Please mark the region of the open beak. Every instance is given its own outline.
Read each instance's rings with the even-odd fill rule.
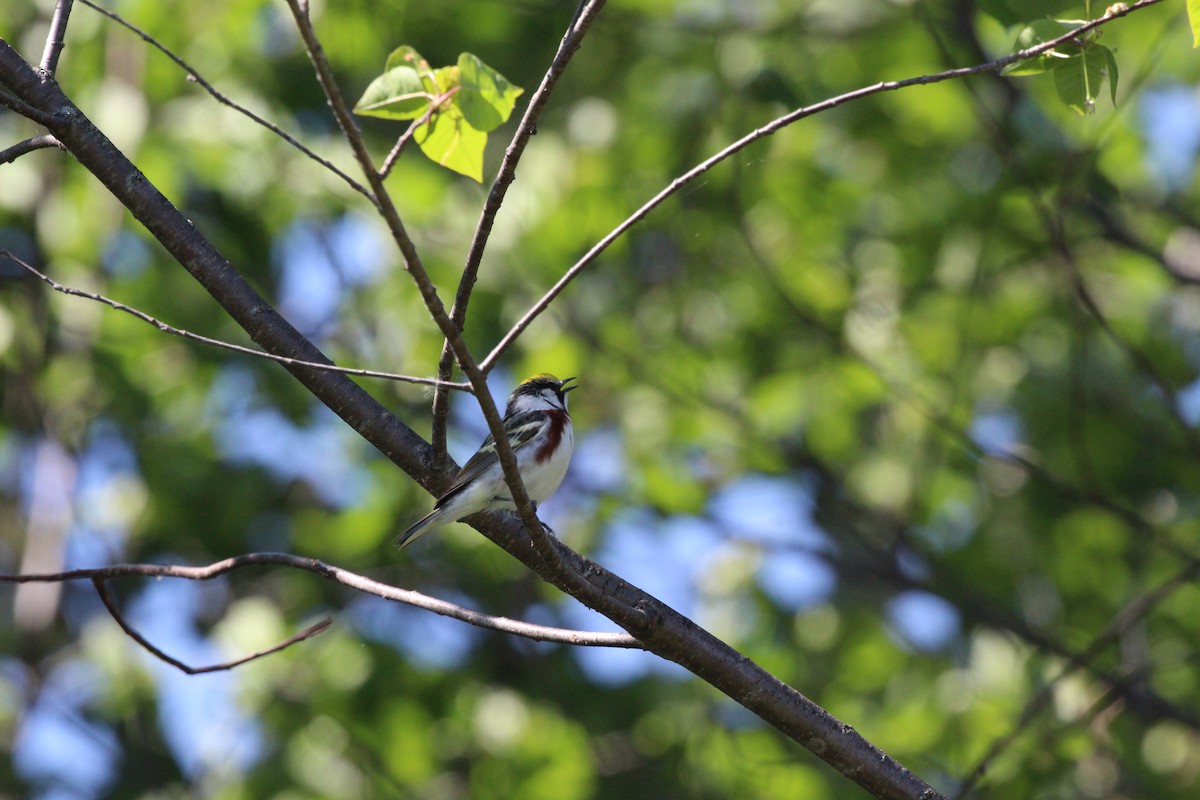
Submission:
[[[568,386],[567,384],[578,379],[574,377],[570,377],[563,380],[561,383],[559,391],[565,394],[570,391],[579,387],[579,384]]]

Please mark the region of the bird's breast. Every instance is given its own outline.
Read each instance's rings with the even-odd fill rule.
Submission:
[[[561,445],[568,420],[568,416],[566,412],[558,410],[548,410],[546,413],[549,420],[549,424],[546,433],[546,441],[540,445],[535,454],[535,462],[541,464],[548,460]]]

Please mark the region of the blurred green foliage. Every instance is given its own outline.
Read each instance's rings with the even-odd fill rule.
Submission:
[[[984,775],[978,797],[1195,797],[1200,776],[1195,642],[1200,601],[1191,570],[1200,504],[1198,373],[1197,63],[1178,2],[1163,2],[1103,29],[1122,71],[1116,101],[1083,118],[1061,102],[1053,79],[986,76],[873,96],[801,121],[751,146],[686,187],[607,250],[520,339],[495,376],[498,394],[533,371],[582,376],[571,402],[581,446],[568,483],[543,511],[565,540],[693,616],[939,787],[951,792],[1034,701],[1042,703]],[[583,653],[521,641],[361,598],[308,574],[258,569],[196,588],[125,580],[114,587],[147,637],[189,663],[216,662],[269,646],[326,612],[337,619],[330,633],[222,676],[185,678],[154,662],[121,633],[85,585],[68,585],[57,598],[0,590],[0,749],[0,793],[36,798],[72,786],[77,796],[257,798],[848,798],[861,791],[701,682],[642,654]],[[386,543],[428,508],[429,497],[328,415],[279,367],[180,341],[93,302],[57,295],[5,261],[0,267],[0,568],[7,572],[138,560],[200,564],[252,550],[289,550],[511,618],[607,630],[462,525],[448,528],[397,558]],[[624,0],[604,9],[542,117],[490,239],[464,335],[479,356],[589,247],[685,169],[788,110],[869,84],[971,65],[1010,52],[1018,27],[1046,15],[1080,17],[1085,10],[1063,2],[905,3]],[[341,364],[432,375],[442,341],[370,206],[341,179],[210,96],[135,35],[77,3],[57,79],[67,92],[245,276]],[[244,344],[244,335],[87,172],[55,149],[0,166],[0,243],[69,285],[103,293],[185,329]],[[124,0],[109,6],[178,54],[224,94],[275,122],[350,174],[355,171],[282,4],[250,0],[205,4]],[[521,87],[538,87],[573,9],[568,3],[345,1],[313,4],[315,25],[347,98],[360,97],[399,40],[440,65],[470,51]],[[387,181],[444,300],[452,297],[486,189],[408,153]],[[52,4],[9,0],[0,34],[36,61]],[[367,387],[417,430],[428,432],[429,395],[411,386],[371,381]],[[483,436],[469,397],[456,400],[452,449],[461,462]],[[380,162],[399,135],[395,122],[360,120]],[[2,112],[0,147],[37,133],[34,125]],[[492,133],[483,164],[491,179],[512,125]],[[32,514],[66,502],[67,521]]]

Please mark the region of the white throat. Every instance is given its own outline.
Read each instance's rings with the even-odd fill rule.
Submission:
[[[537,411],[566,410],[565,397],[561,402],[556,392],[550,389],[545,389],[533,395],[520,395],[514,398],[512,411],[515,415]]]

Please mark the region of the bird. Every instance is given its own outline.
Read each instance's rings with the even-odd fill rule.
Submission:
[[[508,399],[503,424],[526,491],[535,508],[555,492],[564,478],[573,452],[573,427],[567,408],[567,393],[578,387],[574,377],[560,380],[550,373],[540,373],[526,379],[517,386]],[[398,549],[403,548],[436,526],[456,521],[485,510],[515,510],[494,443],[490,434],[474,455],[466,462],[449,487],[437,500],[432,511],[397,537],[393,544]]]

